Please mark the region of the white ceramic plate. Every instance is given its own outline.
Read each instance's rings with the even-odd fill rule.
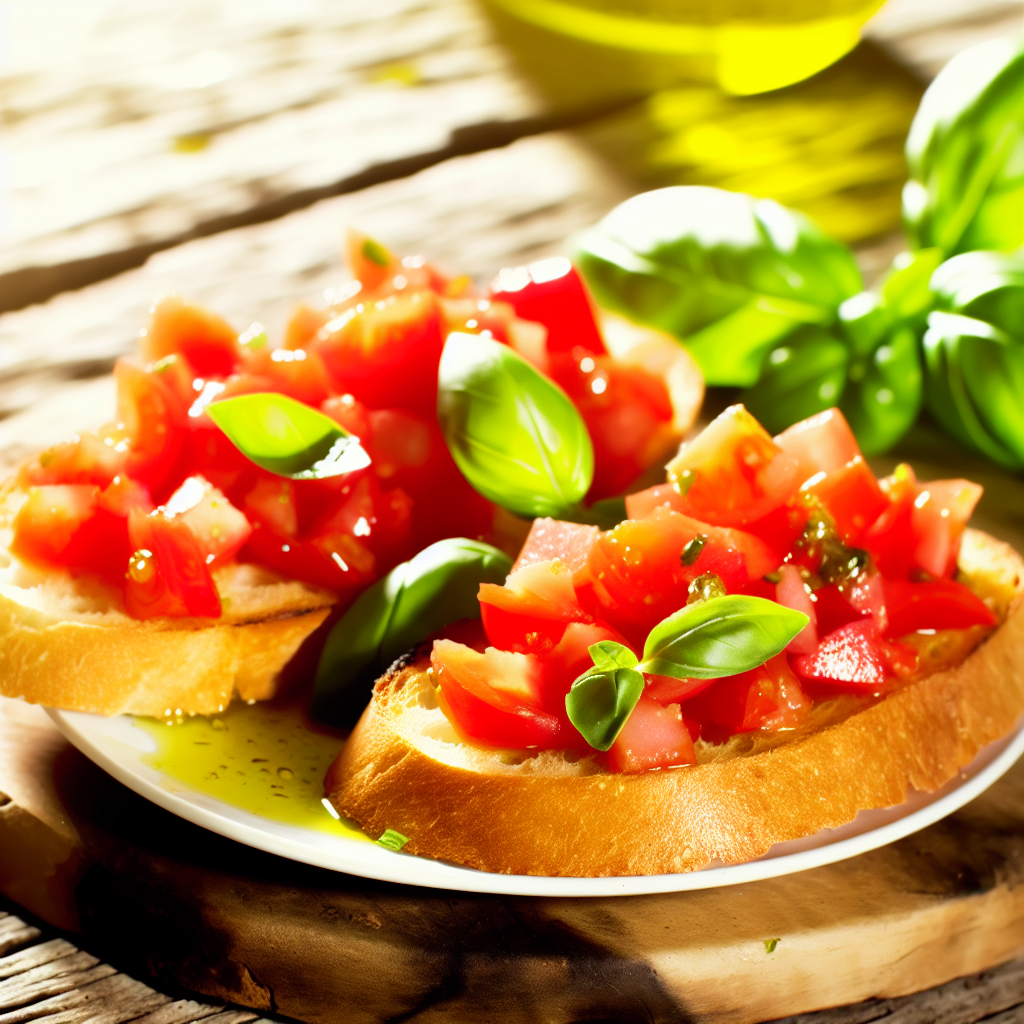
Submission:
[[[85,755],[130,789],[182,818],[247,845],[300,862],[368,878],[436,888],[510,895],[583,897],[645,894],[699,889],[738,884],[789,874],[846,859],[892,842],[924,828],[968,803],[1004,774],[1024,752],[1024,721],[1006,738],[989,746],[947,786],[935,793],[915,793],[899,807],[861,813],[853,822],[836,830],[825,829],[805,839],[777,845],[757,861],[678,874],[600,878],[557,878],[492,874],[392,851],[361,839],[281,823],[244,810],[184,784],[146,763],[158,746],[150,734],[136,727],[131,716],[108,718],[81,713],[49,711],[62,733]]]

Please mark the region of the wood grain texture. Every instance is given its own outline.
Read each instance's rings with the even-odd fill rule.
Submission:
[[[568,900],[497,897],[419,889],[358,879],[280,860],[205,832],[132,795],[62,743],[41,710],[0,702],[0,737],[26,733],[34,719],[34,743],[19,743],[19,757],[0,761],[0,788],[33,799],[26,777],[49,795],[31,805],[42,829],[62,835],[74,829],[77,868],[62,875],[79,928],[127,974],[316,1024],[415,1020],[420,1024],[549,1021],[753,1022],[866,999],[891,1000],[1024,954],[1024,763],[962,811],[917,835],[850,861],[742,887],[634,898]],[[27,884],[25,873],[44,873],[44,859],[28,857],[11,866],[10,812],[0,811],[0,890],[9,893],[15,876],[28,909],[53,915],[55,905],[44,884]],[[61,946],[21,973],[40,986],[69,987],[74,971],[98,971],[103,965],[59,956]],[[779,939],[770,954],[764,942]]]

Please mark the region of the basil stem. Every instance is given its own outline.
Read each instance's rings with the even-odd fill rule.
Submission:
[[[402,563],[361,594],[330,632],[318,666],[311,713],[317,720],[343,727],[352,725],[369,698],[372,684],[378,675],[399,656],[444,627],[460,619],[480,617],[477,595],[480,582],[504,583],[512,564],[507,555],[486,543],[457,537],[432,544],[407,562]]]
[[[366,468],[370,465],[370,458],[355,436],[351,435],[331,418],[299,401],[278,393],[256,393],[238,396],[211,403],[206,409],[207,414],[229,439],[248,459],[269,472],[293,479],[322,479]]]
[[[583,419],[565,393],[506,345],[478,335],[454,333],[447,338],[440,362],[438,381],[438,419],[451,455],[467,480],[480,494],[518,515],[562,517],[572,512],[589,489],[593,474],[593,448]]]

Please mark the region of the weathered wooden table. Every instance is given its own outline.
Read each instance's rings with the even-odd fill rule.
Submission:
[[[503,47],[491,20],[467,0],[316,1],[280,6],[223,0],[160,5],[95,1],[63,6],[60,26],[46,4],[17,5],[13,58],[0,82],[0,107],[11,188],[0,211],[0,467],[86,424],[81,410],[111,408],[110,365],[130,349],[155,295],[173,289],[215,308],[241,327],[256,319],[277,332],[295,301],[316,302],[344,277],[337,255],[344,226],[354,223],[400,251],[423,251],[446,266],[486,277],[501,266],[548,254],[631,192],[672,179],[758,188],[697,152],[668,165],[647,158],[667,126],[663,111],[618,80],[558,92],[521,39]],[[241,1024],[267,1011],[310,1020],[512,1020],[510,1006],[487,1002],[511,950],[532,956],[516,1020],[755,1020],[753,1008],[826,1006],[824,975],[859,978],[844,1001],[900,992],[799,1020],[1024,1021],[1024,963],[1018,959],[981,975],[971,971],[1024,951],[1021,767],[989,799],[915,841],[835,871],[862,880],[843,912],[808,875],[813,907],[796,882],[765,886],[744,905],[728,892],[693,899],[504,910],[492,921],[495,903],[355,882],[342,898],[305,869],[240,852],[241,874],[222,871],[225,846],[146,808],[71,752],[41,718],[3,717],[0,810],[0,891],[15,901],[0,920],[0,1021]],[[333,955],[327,937],[401,927],[400,909],[472,933],[446,952],[432,998],[387,1012],[380,1001],[358,999],[359,975],[331,1014],[317,1003],[315,982],[301,976],[274,991],[236,971],[240,958],[194,934],[201,960],[188,962],[188,935],[168,916],[174,941],[161,946],[152,933],[166,907],[142,899],[135,909],[151,935],[131,931],[131,911],[114,881],[86,892],[39,869],[47,842],[32,821],[84,842],[76,854],[123,883],[129,862],[153,872],[170,854],[158,844],[142,857],[109,820],[86,828],[91,812],[62,790],[57,801],[46,757],[62,758],[111,802],[173,836],[172,847],[217,848],[211,901],[238,927],[234,939],[272,975],[278,938],[259,931],[267,874],[295,898],[274,912],[299,930],[288,942],[320,944],[316,964]],[[1019,0],[893,0],[870,25],[868,45],[816,82],[770,97],[713,102],[708,123],[738,125],[748,112],[774,118],[790,102],[827,107],[844,88],[860,117],[885,108],[892,115],[848,161],[874,156],[874,192],[841,180],[823,195],[778,196],[830,217],[851,240],[893,225],[893,198],[902,178],[898,146],[922,86],[955,51],[979,39],[1024,30]],[[665,993],[679,991],[679,948],[696,957],[692,936],[677,946],[641,929],[636,942],[660,955],[638,966],[620,947],[629,916],[677,928],[712,919],[720,930],[716,956],[694,967],[707,993],[721,971],[719,1003],[687,1006]],[[742,942],[759,947],[770,908],[782,926],[829,954],[809,961],[766,959],[750,974]],[[990,491],[982,524],[1019,543],[1024,519],[1020,483],[982,467]],[[873,981],[856,944],[887,931],[908,959]],[[815,139],[793,137],[775,169],[776,183],[815,161]],[[884,234],[859,246],[866,276],[877,276],[901,242]],[[953,908],[970,939],[962,956],[940,930],[926,940],[927,923]],[[950,449],[937,456],[925,431],[905,446],[940,468],[967,457]],[[804,999],[772,1003],[771,964]],[[256,1009],[239,1011],[195,1000],[177,984]],[[883,896],[863,880],[883,865],[892,888]],[[163,886],[187,905],[189,877],[180,873]],[[28,764],[18,744],[31,735],[43,760]],[[308,927],[323,915],[348,924],[337,933]],[[151,975],[160,993],[105,962]],[[971,975],[917,995],[902,994],[957,974]],[[86,931],[83,937],[55,936],[52,924]],[[560,992],[563,998],[531,1001],[527,994]]]

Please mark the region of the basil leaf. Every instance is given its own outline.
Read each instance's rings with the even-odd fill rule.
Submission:
[[[361,594],[335,626],[328,637],[318,667],[311,712],[316,719],[339,726],[352,725],[369,698],[373,681],[398,657],[435,632],[460,619],[479,617],[478,589],[481,582],[504,583],[512,564],[508,556],[488,544],[463,538],[438,541],[399,566]]]
[[[601,641],[591,645],[588,649],[595,667],[601,670],[613,671],[619,668],[636,668],[639,659],[627,647],[614,641]]]
[[[885,308],[893,316],[903,321],[917,323],[925,317],[933,302],[933,295],[929,281],[943,259],[942,249],[935,247],[920,250],[915,253],[901,253],[894,259],[892,269],[883,282],[881,296]]]
[[[661,189],[635,196],[611,211],[596,227],[577,238],[574,259],[602,306],[676,335],[691,351],[710,385],[753,385],[767,353],[804,324],[831,325],[840,302],[863,289],[861,277],[850,250],[822,233],[809,219],[772,201],[706,187],[690,186]]]
[[[293,479],[320,479],[360,470],[370,465],[370,458],[355,436],[351,435],[332,419],[299,401],[277,393],[254,393],[212,402],[205,411],[228,438],[248,459],[267,471]]]
[[[756,385],[741,394],[740,399],[754,417],[772,433],[778,433],[793,423],[836,405],[845,388],[849,355],[847,347],[840,339],[819,327],[804,326],[787,338],[784,343],[772,349],[765,360],[760,379]]]
[[[927,89],[908,133],[906,153],[910,177],[903,191],[903,215],[907,234],[915,248],[938,246],[948,255],[980,249],[1012,249],[1024,244],[1024,46],[1020,41],[1003,37],[970,47],[951,59]]]
[[[644,676],[635,668],[621,667],[604,669],[598,668],[582,675],[575,680],[565,700],[568,718],[592,748],[606,752],[610,748],[635,707],[644,689]]]
[[[734,675],[757,667],[780,652],[807,624],[808,616],[766,599],[742,595],[728,595],[684,607],[655,626],[648,636],[639,668],[645,673],[675,677],[706,679]]]
[[[565,393],[507,346],[478,335],[454,333],[447,338],[440,362],[438,381],[438,417],[448,448],[463,475],[482,496],[523,517],[549,516],[559,518],[580,501],[589,488],[593,474],[593,447],[583,419]]]

